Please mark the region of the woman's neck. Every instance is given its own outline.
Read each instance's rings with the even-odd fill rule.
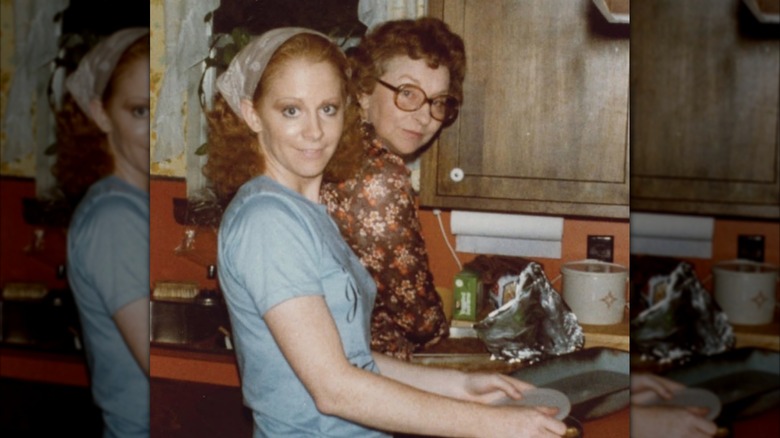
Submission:
[[[130,166],[121,164],[121,160],[115,164],[115,168],[113,175],[131,185],[147,193],[150,191],[149,175],[138,171]]]
[[[274,172],[272,168],[268,168],[264,174],[267,177],[275,181],[281,185],[300,194],[302,196],[315,203],[319,203],[319,196],[322,179],[322,174],[316,177],[310,178],[295,178]]]

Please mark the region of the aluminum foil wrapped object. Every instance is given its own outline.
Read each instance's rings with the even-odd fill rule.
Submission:
[[[556,356],[581,349],[584,344],[584,335],[576,317],[547,279],[540,264],[531,261],[517,277],[514,297],[492,312],[484,319],[473,325],[478,337],[486,346],[493,360],[505,360],[511,363],[520,362],[533,363],[550,356]]]
[[[655,360],[661,363],[683,363],[695,355],[712,355],[735,348],[735,336],[726,315],[699,281],[691,264],[682,261],[669,275],[658,275],[651,278],[648,282],[647,298],[651,305],[636,316],[631,322],[631,352],[638,352],[644,360]]]

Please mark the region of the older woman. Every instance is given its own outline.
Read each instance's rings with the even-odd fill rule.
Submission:
[[[353,69],[352,80],[357,92],[361,123],[350,128],[358,131],[359,145],[349,145],[337,154],[327,170],[321,196],[345,238],[377,282],[378,294],[372,318],[372,348],[389,355],[408,360],[413,352],[448,335],[448,326],[441,300],[434,286],[406,162],[416,156],[446,124],[451,123],[458,114],[465,71],[464,41],[437,18],[387,22],[368,34],[350,54]]]

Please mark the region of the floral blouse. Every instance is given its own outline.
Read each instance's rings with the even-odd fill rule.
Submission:
[[[410,180],[410,172],[402,159],[384,147],[381,140],[375,138],[366,144],[368,158],[355,177],[344,182],[323,184],[320,197],[348,243],[375,280],[378,290],[372,317],[372,349],[404,360],[410,360],[413,352],[423,346],[435,343],[448,335],[448,326],[441,300],[434,286]]]

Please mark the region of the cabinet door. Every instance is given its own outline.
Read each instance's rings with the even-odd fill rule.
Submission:
[[[780,24],[760,24],[742,0],[658,0],[651,2],[634,2],[631,11],[631,103],[632,125],[631,208],[636,210],[780,218],[780,155],[778,151],[778,113],[780,80]]]
[[[443,130],[438,139],[422,157],[421,205],[450,208],[626,218],[629,212],[628,135],[629,25],[608,23],[591,0],[508,0],[504,1],[430,0],[429,14],[443,19],[463,38],[466,46],[467,66],[462,111],[453,125]],[[452,172],[462,171],[463,178],[452,178]]]

